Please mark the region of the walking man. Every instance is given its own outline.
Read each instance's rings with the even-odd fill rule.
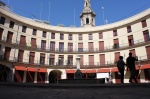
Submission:
[[[132,53],[130,51],[129,56],[126,61],[127,65],[127,67],[128,67],[130,71],[130,75],[129,82],[131,83],[133,83],[132,80],[133,78],[136,84],[137,83],[139,82],[137,81],[135,76],[136,70],[135,65],[135,61],[139,61],[138,60],[137,56],[136,58],[134,57],[132,57]]]
[[[117,64],[118,69],[121,75],[121,83],[124,83],[124,70],[125,62],[123,60],[123,56],[120,56],[118,61]]]

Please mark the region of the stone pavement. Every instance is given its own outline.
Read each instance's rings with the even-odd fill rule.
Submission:
[[[150,83],[146,83],[130,84],[39,84],[21,83],[0,83],[0,99],[150,99]]]

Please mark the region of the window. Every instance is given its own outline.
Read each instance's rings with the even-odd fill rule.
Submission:
[[[0,28],[0,39],[1,41],[2,37],[4,29]]]
[[[119,48],[119,40],[117,39],[112,40],[114,41],[114,46],[113,47],[114,49]]]
[[[63,55],[59,55],[58,61],[58,65],[63,65],[64,57]]]
[[[94,64],[94,55],[89,55],[89,66],[93,66]]]
[[[55,51],[55,42],[50,42],[50,51]]]
[[[26,36],[21,35],[20,38],[20,45],[22,46],[26,46]]]
[[[78,52],[83,52],[83,43],[78,43]]]
[[[60,34],[60,40],[63,40],[64,38],[64,34]]]
[[[36,43],[36,39],[35,38],[31,38],[31,46],[35,48],[37,47]]]
[[[145,48],[146,48],[147,59],[150,59],[150,46],[146,46]]]
[[[113,36],[117,36],[117,30],[113,30]]]
[[[49,61],[49,65],[54,65],[55,61],[55,55],[52,55],[51,53]]]
[[[104,50],[104,41],[100,41],[99,44],[99,50],[102,51]]]
[[[0,46],[0,53],[1,51],[1,44]]]
[[[146,20],[144,20],[141,22],[142,24],[143,29],[144,27],[148,27],[147,26]]]
[[[68,39],[71,40],[72,40],[72,34],[69,34],[69,35]]]
[[[89,24],[89,18],[86,18],[86,24]]]
[[[128,40],[129,46],[133,46],[134,44],[133,35],[129,35],[131,36],[128,36]]]
[[[9,31],[8,30],[7,41],[7,42],[11,43],[12,41],[13,33]]]
[[[41,49],[44,50],[46,49],[46,41],[44,40],[42,40],[41,45]]]
[[[44,65],[44,63],[45,57],[40,57],[40,64]]]
[[[22,27],[22,32],[26,33],[26,31],[27,27],[25,26]]]
[[[73,55],[68,55],[67,65],[72,65],[73,63]]]
[[[128,33],[132,32],[131,26],[127,26],[127,31]]]
[[[36,35],[37,30],[35,29],[33,29],[32,35]]]
[[[89,40],[92,40],[93,38],[92,34],[89,34]]]
[[[9,28],[13,28],[14,26],[14,22],[10,21],[10,23]]]
[[[50,58],[49,61],[49,65],[54,65],[55,59],[54,58]]]
[[[18,57],[18,62],[23,62],[23,58],[24,50],[19,50]]]
[[[40,64],[43,65],[45,64],[45,54],[41,53],[40,56]]]
[[[9,60],[10,56],[11,48],[9,47],[5,47],[4,58],[4,60]]]
[[[149,41],[150,39],[149,35],[149,31],[147,30],[142,32],[144,33],[143,34],[145,42]]]
[[[82,34],[79,34],[79,40],[82,40]]]
[[[88,42],[88,48],[89,52],[93,52],[94,50],[93,42]]]
[[[100,54],[99,56],[100,62],[100,66],[105,66],[105,54]]]
[[[73,43],[68,43],[68,52],[73,52]]]
[[[51,39],[55,39],[55,33],[52,33],[51,35]]]
[[[99,33],[99,39],[103,39],[103,33]]]
[[[46,37],[46,33],[47,32],[43,31],[42,37]]]
[[[36,52],[30,52],[29,59],[29,63],[32,64],[34,63],[35,53]]]
[[[59,51],[64,51],[64,44],[65,43],[61,42],[59,44]]]
[[[4,25],[5,21],[5,18],[1,16],[0,23],[0,24]]]

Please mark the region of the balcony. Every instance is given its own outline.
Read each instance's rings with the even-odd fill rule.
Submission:
[[[105,52],[121,50],[132,48],[136,47],[143,46],[150,43],[150,39],[144,40],[145,39],[141,39],[134,41],[133,45],[131,47],[128,43],[118,44],[120,46],[115,46],[114,48],[114,45],[110,46],[108,46],[104,47],[104,50],[99,50],[99,48],[87,49],[89,48],[82,48],[76,49],[78,48],[72,48],[70,51],[69,48],[62,48],[64,49],[57,48],[53,49],[55,48],[52,49],[47,47],[45,48],[41,47],[41,45],[36,45],[36,47],[31,46],[31,44],[26,43],[22,44],[22,42],[14,40],[11,41],[11,43],[7,42],[7,38],[6,37],[2,37],[2,39],[0,41],[1,42],[5,44],[7,44],[7,46],[15,45],[14,46],[15,48],[27,50],[37,51],[51,53],[71,53],[75,54],[79,53],[77,54],[84,53],[98,53]]]
[[[51,61],[40,62],[40,60],[34,60],[33,62],[29,62],[29,59],[23,59],[21,60],[16,57],[9,56],[11,57],[7,58],[3,56],[5,55],[0,55],[0,61],[3,62],[8,62],[13,64],[14,65],[29,66],[37,67],[50,68],[55,69],[53,68],[62,69],[76,69],[76,62],[72,62],[68,63],[67,61],[59,62],[60,61],[56,62],[49,62]],[[115,67],[117,66],[115,62],[113,61],[106,61],[101,63],[99,62],[91,62],[93,63],[86,62],[80,63],[81,70],[82,69],[86,69],[101,68],[108,68]],[[140,56],[138,57],[139,61],[136,62],[136,66],[141,66],[145,64],[150,64],[150,57],[149,57],[150,55],[146,55],[144,56]]]

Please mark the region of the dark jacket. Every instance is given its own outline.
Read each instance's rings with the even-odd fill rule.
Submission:
[[[118,68],[120,69],[124,69],[125,63],[123,60],[118,60],[117,65]]]
[[[126,61],[127,65],[128,68],[131,69],[135,69],[135,61],[137,61],[139,60],[134,57],[130,56],[129,56]]]

